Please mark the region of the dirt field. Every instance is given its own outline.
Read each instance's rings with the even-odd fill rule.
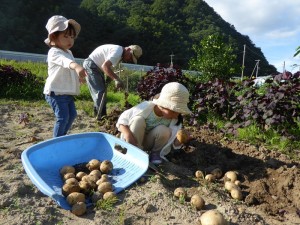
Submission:
[[[90,207],[84,216],[78,217],[60,207],[49,197],[42,194],[31,182],[24,170],[21,161],[21,153],[27,148],[38,142],[46,140],[51,138],[54,119],[51,109],[47,107],[24,107],[17,104],[10,104],[0,106],[0,200],[0,223],[9,225],[18,224],[46,225],[55,224],[81,225],[144,224],[152,225],[171,224],[194,225],[199,224],[199,218],[201,214],[210,209],[216,209],[220,211],[231,225],[259,225],[300,224],[300,181],[299,162],[294,162],[284,155],[277,152],[271,151],[262,146],[255,146],[241,142],[231,141],[205,128],[198,130],[188,128],[196,140],[190,145],[169,155],[170,161],[159,167],[165,176],[156,175],[149,169],[142,180],[132,185],[124,191],[118,194],[119,201],[112,211],[96,210]],[[217,166],[224,172],[231,170],[238,172],[238,178],[242,183],[241,187],[243,195],[243,201],[233,200],[225,190],[222,179],[209,183],[202,180],[199,182],[194,179],[195,170],[201,170],[208,173]],[[77,133],[93,131],[100,131],[114,133],[112,123],[101,127],[83,112],[79,110],[79,114],[72,129],[71,133]],[[188,198],[184,203],[173,197],[173,191],[178,187],[183,187],[187,190],[189,198],[194,193],[200,193],[206,202],[204,210],[197,211],[190,206]],[[19,116],[23,113],[29,113],[29,120],[27,124],[19,123]]]

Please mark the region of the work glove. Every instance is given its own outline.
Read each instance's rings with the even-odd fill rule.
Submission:
[[[124,82],[123,84],[122,79],[121,81],[119,77],[118,79],[113,80],[115,81],[115,87],[118,89],[123,89],[124,87]]]
[[[180,129],[180,131],[179,129],[176,135],[177,140],[182,144],[185,144],[189,142],[192,138],[189,133],[185,130],[184,129]]]

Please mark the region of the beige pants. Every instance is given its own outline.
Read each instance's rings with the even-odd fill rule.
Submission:
[[[171,136],[171,129],[168,127],[164,125],[160,125],[154,128],[148,132],[145,131],[146,125],[145,119],[144,118],[140,116],[135,116],[137,117],[134,117],[129,125],[130,129],[137,141],[139,146],[137,146],[147,152],[160,151],[161,151],[163,147],[167,144],[168,141]]]

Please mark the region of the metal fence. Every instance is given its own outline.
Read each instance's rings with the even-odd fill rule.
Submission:
[[[42,62],[46,63],[47,59],[47,55],[22,52],[7,51],[1,50],[0,51],[0,58],[10,60],[23,61]],[[149,71],[154,68],[154,66],[142,65],[137,64],[133,64],[121,63],[121,67],[124,67],[129,70],[136,71],[140,71],[145,72]],[[183,71],[192,75],[200,75],[200,73],[196,71],[183,70]],[[82,65],[84,59],[80,58],[75,58],[76,62]]]

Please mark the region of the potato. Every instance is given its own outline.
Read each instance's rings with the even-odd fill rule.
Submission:
[[[100,161],[96,159],[93,159],[89,161],[86,166],[90,171],[94,170],[99,169],[101,163]]]
[[[215,210],[209,210],[204,213],[200,216],[200,219],[201,225],[227,225],[227,222],[224,217],[218,210],[214,209]]]
[[[80,179],[81,181],[83,177],[87,175],[89,175],[84,172],[81,171],[76,174],[76,179],[80,181]]]
[[[200,196],[200,195],[196,194],[192,196],[190,201],[191,205],[197,209],[197,210],[201,210],[204,207],[205,203],[204,199]]]
[[[103,198],[104,200],[114,198],[118,197],[117,196],[114,192],[110,191],[105,193],[104,192]]]
[[[97,191],[98,192],[94,192],[91,197],[92,204],[93,203],[98,203],[96,202],[100,200],[103,199],[103,194]]]
[[[219,168],[215,168],[215,169],[211,171],[212,176],[213,175],[218,179],[220,179],[222,176],[222,170]]]
[[[107,192],[113,191],[113,187],[111,183],[109,182],[105,182],[101,183],[98,187],[98,191],[103,194],[105,194]]]
[[[102,174],[101,175],[101,171],[99,170],[92,170],[89,175],[94,175],[98,177],[98,179],[100,179]]]
[[[79,216],[83,215],[86,211],[87,208],[85,203],[83,202],[79,202],[77,203],[72,206],[71,212],[77,216]]]
[[[203,179],[204,177],[204,173],[202,171],[198,170],[195,172],[195,177],[199,179]]]
[[[82,181],[83,181],[87,182],[92,190],[94,190],[98,187],[97,186],[96,182],[93,181],[96,180],[92,178],[95,178],[89,175],[86,176],[85,175],[82,179]]]
[[[214,179],[216,179],[214,175],[210,174],[208,174],[205,176],[205,180],[209,181],[207,182],[212,182],[216,180]]]
[[[101,178],[95,183],[99,186],[101,183],[109,181],[109,178],[107,174],[102,174]]]
[[[89,174],[88,177],[92,182],[96,183],[99,179],[99,177],[98,176],[93,174]]]
[[[72,166],[71,166],[65,165],[67,166],[63,166],[60,170],[60,173],[62,177],[67,173],[73,173],[74,175],[75,171],[75,168]]]
[[[80,191],[85,194],[89,194],[91,192],[92,188],[90,184],[86,181],[80,181],[79,183]]]
[[[233,183],[236,184],[234,185],[241,186],[241,182],[238,180],[237,180]]]
[[[226,181],[224,186],[226,190],[230,192],[232,189],[238,189],[238,186],[234,184],[234,183],[230,181]]]
[[[183,196],[185,199],[187,194],[185,189],[181,187],[179,187],[175,189],[174,192],[174,196],[179,198],[179,197]]]
[[[111,172],[113,168],[113,166],[112,162],[108,160],[104,160],[101,164],[100,167],[100,171],[105,174],[107,174]]]
[[[183,144],[187,143],[189,140],[189,136],[188,132],[182,129],[178,130],[178,131],[176,135],[177,138],[180,143]]]
[[[66,180],[65,179],[65,184],[79,185],[78,184],[78,180],[75,178],[70,178]]]
[[[64,181],[70,178],[75,178],[75,174],[73,173],[66,173],[63,177],[63,179]]]
[[[236,188],[233,188],[230,192],[232,198],[235,199],[242,200],[243,198],[243,196],[241,190]]]
[[[237,179],[237,173],[234,171],[229,171],[225,173],[224,177],[224,181],[228,181],[235,182]]]
[[[64,184],[62,188],[62,193],[64,196],[68,196],[70,194],[74,192],[80,192],[80,187],[79,185],[71,184]]]
[[[72,205],[73,205],[78,202],[85,202],[85,195],[82,193],[76,192],[72,192],[74,193],[69,194],[66,199],[69,204]]]

